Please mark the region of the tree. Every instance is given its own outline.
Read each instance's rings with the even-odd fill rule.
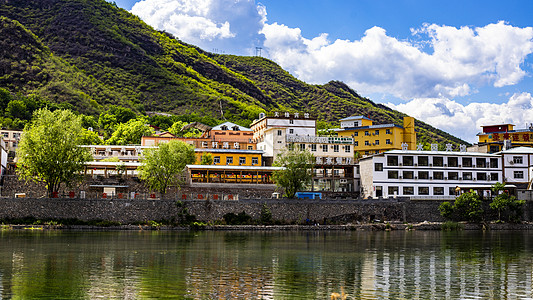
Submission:
[[[314,156],[309,151],[291,150],[286,150],[279,154],[273,165],[279,167],[284,167],[284,169],[273,172],[273,180],[278,186],[284,188],[286,197],[290,198],[294,198],[296,192],[304,187],[312,178],[312,169],[314,165]]]
[[[169,185],[179,185],[179,181],[178,174],[183,171],[187,164],[192,164],[196,161],[194,147],[182,141],[173,140],[168,143],[160,144],[158,148],[154,148],[146,149],[141,160],[142,164],[139,168],[139,177],[146,182],[150,189],[159,191],[161,194],[165,194]]]
[[[146,120],[143,118],[129,120],[127,123],[118,124],[115,130],[110,138],[106,142],[107,144],[112,145],[140,144],[141,142],[142,136],[149,136],[154,134],[154,130],[146,124]]]
[[[200,165],[212,165],[213,163],[213,158],[211,154],[212,153],[207,153],[203,155],[202,154]]]
[[[481,217],[483,213],[482,202],[477,192],[470,190],[472,191],[464,193],[457,197],[453,205],[453,214],[455,214],[459,220],[478,221]],[[448,209],[449,208],[444,207],[441,211],[442,214],[444,212],[451,216],[451,214]]]
[[[99,137],[98,133],[82,128],[80,135],[79,145],[99,145],[103,143],[102,139]]]
[[[509,195],[505,190],[505,184],[497,182],[492,186],[492,190],[496,195],[493,200],[490,204],[491,209],[498,210],[498,221],[501,221],[501,212],[508,210],[514,212],[514,217],[516,218],[522,207],[526,202],[523,200],[517,200],[516,197]],[[511,214],[509,214],[508,218],[511,219]]]
[[[78,146],[82,129],[80,117],[67,110],[58,110],[51,112],[47,109],[40,109],[35,112],[33,119],[24,129],[17,151],[17,172],[20,178],[29,181],[42,182],[46,184],[49,198],[59,190],[62,183],[69,185],[80,178],[86,162],[92,159],[89,150]]]

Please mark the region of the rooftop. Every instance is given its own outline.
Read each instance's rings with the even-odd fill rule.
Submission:
[[[358,115],[360,116],[352,116],[341,119],[339,120],[342,121],[359,120],[364,119],[368,120],[373,121],[373,120],[365,116],[364,116]]]
[[[229,130],[231,131],[235,129],[233,128],[237,128],[238,129],[234,131],[253,131],[249,128],[247,128],[236,124],[231,122],[226,122],[212,128],[211,130]],[[228,129],[223,129],[225,127]]]
[[[495,154],[533,154],[533,148],[527,147],[515,147],[517,148],[513,148],[506,150],[501,151]]]

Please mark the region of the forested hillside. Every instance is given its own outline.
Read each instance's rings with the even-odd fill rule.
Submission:
[[[103,0],[0,0],[0,86],[13,94],[31,95],[46,103],[68,103],[79,112],[97,117],[112,105],[126,107],[141,115],[148,111],[153,111],[185,116],[213,124],[225,119],[247,126],[261,112],[280,110],[311,112],[320,119],[331,122],[355,114],[368,116],[380,123],[401,123],[402,114],[362,97],[343,83],[334,81],[324,85],[310,85],[297,79],[267,58],[211,54],[183,42],[167,33],[155,30],[130,13]],[[465,143],[456,138],[417,120],[420,141]],[[11,119],[5,103],[0,110]]]

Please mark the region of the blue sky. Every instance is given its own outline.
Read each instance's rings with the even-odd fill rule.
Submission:
[[[309,83],[322,84],[332,80],[341,80],[364,96],[397,109],[471,142],[475,141],[481,125],[501,123],[513,123],[523,129],[526,123],[533,123],[533,26],[530,15],[533,10],[533,1],[441,1],[387,0],[341,1],[293,0],[289,1],[259,0],[117,0],[117,5],[132,12],[157,29],[169,31],[182,40],[212,52],[254,56],[256,47],[262,47],[262,56],[273,60],[298,78]]]

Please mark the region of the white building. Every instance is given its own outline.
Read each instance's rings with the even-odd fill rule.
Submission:
[[[309,116],[309,113],[298,113],[278,112],[274,112],[272,116],[268,116],[261,114],[259,120],[254,120],[250,126],[254,133],[252,141],[259,142],[264,138],[266,130],[276,128],[286,128],[287,133],[288,135],[309,136],[316,136],[316,119]]]
[[[484,187],[490,188],[494,183],[503,181],[501,156],[493,154],[466,152],[437,151],[392,150],[378,155],[360,159],[361,191],[362,197],[375,197],[406,196],[413,198],[432,199],[443,199],[455,197],[457,187],[465,189],[469,186]]]
[[[518,147],[496,153],[502,155],[503,165],[503,174],[505,182],[516,185],[520,189],[526,189],[533,178],[533,148],[525,147]]]

